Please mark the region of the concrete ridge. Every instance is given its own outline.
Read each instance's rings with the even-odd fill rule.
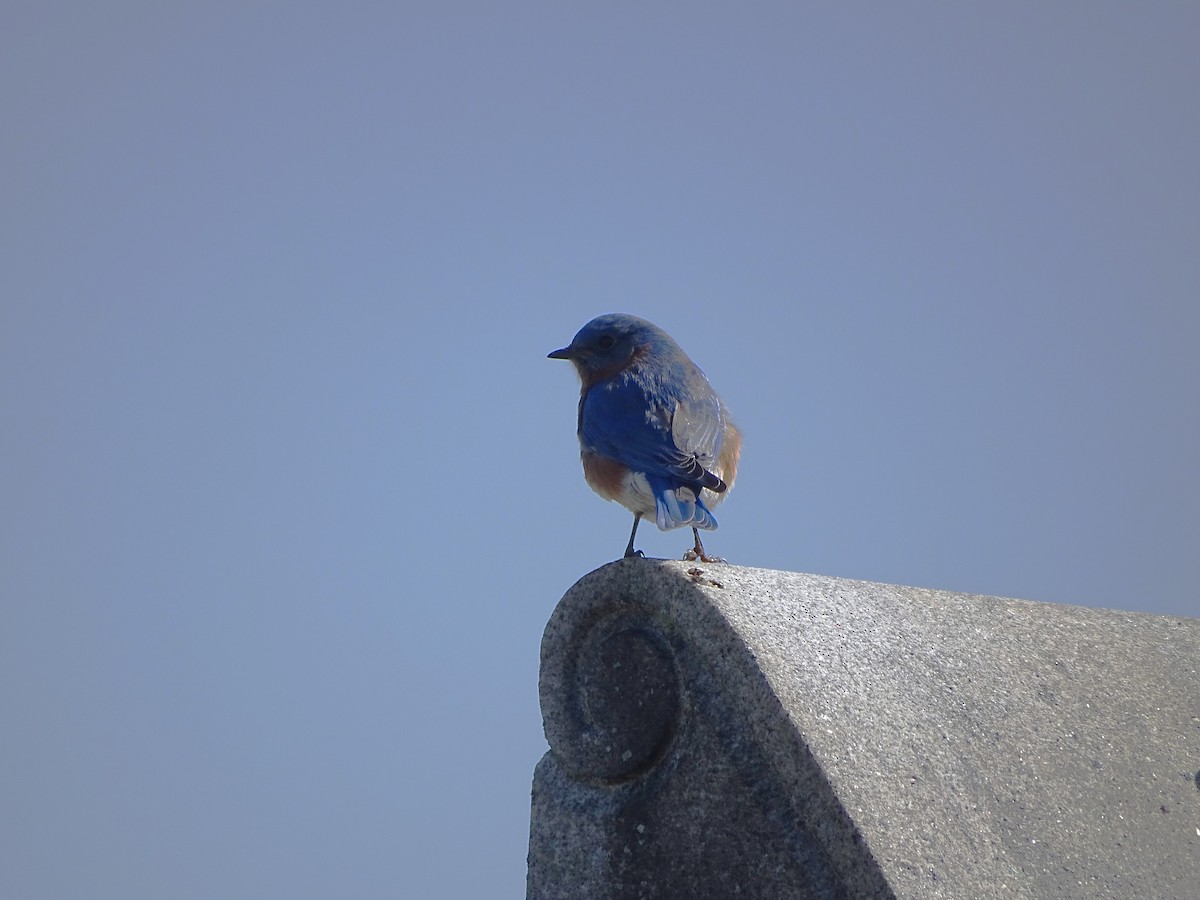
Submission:
[[[560,600],[543,637],[540,688],[549,751],[535,773],[529,869],[529,897],[834,897],[1191,896],[1200,874],[1200,620],[1057,605],[733,566],[633,559],[610,564],[584,577]]]

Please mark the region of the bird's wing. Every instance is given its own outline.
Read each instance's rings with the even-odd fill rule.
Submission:
[[[716,457],[721,431],[721,411],[715,396],[696,398],[650,397],[640,383],[632,379],[615,379],[597,385],[589,390],[582,404],[580,421],[581,437],[586,445],[603,455],[615,459],[638,472],[717,490],[724,490],[724,484],[707,470]]]
[[[676,446],[683,453],[694,456],[706,469],[712,466],[719,446],[722,424],[719,403],[711,401],[680,400],[676,402],[671,423],[671,435]]]

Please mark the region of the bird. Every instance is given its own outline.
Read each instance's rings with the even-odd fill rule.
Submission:
[[[576,425],[585,480],[596,493],[629,509],[635,517],[624,557],[645,556],[633,547],[641,518],[652,517],[661,531],[691,526],[695,545],[683,555],[686,561],[724,562],[706,553],[698,531],[718,528],[712,511],[734,485],[743,440],[724,403],[701,370],[665,330],[644,319],[621,312],[597,316],[582,327],[567,346],[549,353],[548,358],[571,361],[582,384]]]

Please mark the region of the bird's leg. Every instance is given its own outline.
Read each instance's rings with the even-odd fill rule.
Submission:
[[[634,550],[634,542],[641,515],[640,513],[635,513],[633,525],[630,536],[629,541],[624,553],[624,558],[637,557],[644,557],[644,552]]]
[[[707,563],[723,563],[727,561],[723,558],[707,556],[704,549],[697,529],[693,526],[692,530],[695,537],[695,545],[693,549],[686,551],[683,557],[685,561],[694,561],[698,560]]]

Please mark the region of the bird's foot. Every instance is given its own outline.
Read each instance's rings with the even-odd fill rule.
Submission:
[[[716,563],[723,563],[727,560],[717,557],[711,557],[706,554],[697,529],[694,526],[692,529],[694,537],[694,548],[685,552],[683,557],[684,561],[700,561],[711,564]]]
[[[635,550],[630,547],[625,552],[623,558],[645,558],[644,552],[640,550]]]
[[[708,556],[703,550],[689,549],[683,556],[683,561],[699,561],[710,564],[727,563],[726,558]]]

